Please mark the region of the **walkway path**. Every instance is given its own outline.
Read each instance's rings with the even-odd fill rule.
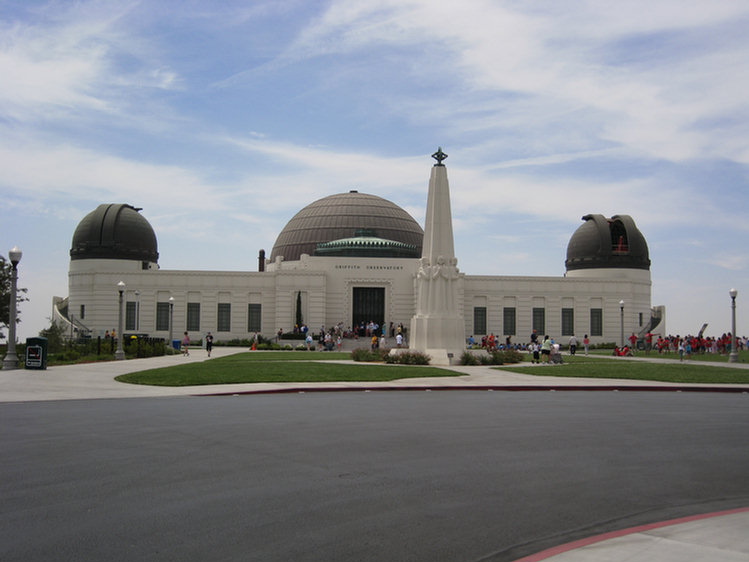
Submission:
[[[603,389],[609,388],[636,389],[678,388],[691,389],[725,389],[745,388],[749,393],[749,385],[731,385],[689,384],[617,379],[593,379],[531,375],[499,370],[486,366],[454,366],[445,368],[458,372],[462,376],[409,379],[381,382],[269,383],[209,385],[188,387],[165,387],[125,384],[113,380],[118,375],[150,369],[209,360],[204,349],[194,349],[189,356],[171,355],[151,358],[49,367],[45,370],[0,370],[0,402],[149,397],[260,392],[331,390],[350,389],[466,388],[549,389],[578,388]],[[243,348],[215,347],[212,357],[220,357],[243,352]],[[725,363],[691,362],[695,365],[708,365],[749,369],[749,364],[742,363],[730,364]],[[666,359],[616,358],[610,360],[672,362]],[[548,365],[550,371],[564,366]],[[521,363],[520,367],[530,367],[530,363]]]

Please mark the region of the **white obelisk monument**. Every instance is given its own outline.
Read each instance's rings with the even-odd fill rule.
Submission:
[[[437,365],[450,365],[450,355],[456,363],[465,349],[465,324],[458,305],[458,283],[460,275],[454,251],[450,198],[446,167],[442,162],[447,156],[440,147],[432,157],[438,161],[432,168],[429,186],[422,256],[415,281],[416,313],[411,322],[410,349],[423,352],[431,356],[431,363]]]

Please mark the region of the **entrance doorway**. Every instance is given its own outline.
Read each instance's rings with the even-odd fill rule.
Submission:
[[[385,320],[385,287],[353,287],[352,328],[357,330],[362,322],[366,324],[371,321],[376,322],[381,328]]]

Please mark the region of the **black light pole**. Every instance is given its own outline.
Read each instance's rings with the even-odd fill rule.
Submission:
[[[139,306],[140,304],[139,299],[140,291],[136,289],[134,293],[136,298],[135,317],[135,331],[139,333]]]
[[[115,353],[115,360],[125,360],[125,354],[123,348],[123,342],[124,336],[123,331],[123,296],[126,284],[121,280],[117,285],[119,293],[119,304],[117,344],[117,349]]]
[[[620,347],[623,348],[624,346],[624,300],[619,300],[620,310]]]
[[[3,370],[18,369],[19,361],[16,352],[16,333],[17,311],[17,267],[22,255],[22,251],[15,245],[9,252],[9,258],[12,264],[10,297],[9,308],[9,319],[7,352],[3,362]]]
[[[731,351],[729,355],[729,362],[733,363],[738,362],[738,337],[736,331],[736,302],[737,290],[733,288],[728,292],[732,300],[732,332]]]
[[[174,301],[174,297],[170,295],[169,302],[169,340],[168,345],[171,346],[174,344],[172,342],[173,338],[173,317]]]

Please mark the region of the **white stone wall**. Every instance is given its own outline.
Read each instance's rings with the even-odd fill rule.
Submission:
[[[175,298],[173,334],[177,338],[186,328],[187,302],[201,302],[200,334],[190,334],[195,340],[210,330],[218,340],[250,337],[247,327],[248,303],[262,304],[262,334],[272,337],[280,327],[286,332],[294,327],[297,293],[301,291],[304,321],[316,332],[321,325],[332,326],[342,321],[347,328],[351,323],[353,287],[383,287],[385,291],[385,322],[408,325],[415,312],[414,281],[418,259],[304,257],[298,261],[269,263],[266,272],[168,271],[157,269],[143,270],[140,261],[114,260],[77,260],[71,262],[69,277],[69,311],[97,336],[117,326],[118,310],[117,282],[126,282],[126,301],[136,301],[135,290],[139,291],[140,313],[139,332],[166,338],[169,331],[156,331],[156,303]],[[487,331],[504,338],[502,309],[506,306],[516,307],[516,342],[527,342],[531,334],[533,306],[542,306],[546,311],[546,333],[566,343],[568,336],[561,336],[561,308],[574,308],[574,330],[579,339],[590,330],[590,308],[603,308],[603,336],[591,338],[593,342],[618,342],[620,337],[620,299],[625,301],[624,327],[625,337],[640,330],[639,314],[645,324],[649,321],[651,306],[651,282],[648,270],[577,270],[564,277],[461,276],[459,280],[459,301],[465,324],[466,337],[473,334],[473,306],[487,306]],[[217,332],[218,302],[230,302],[232,311],[230,332]],[[85,318],[79,319],[80,305],[85,305]]]

